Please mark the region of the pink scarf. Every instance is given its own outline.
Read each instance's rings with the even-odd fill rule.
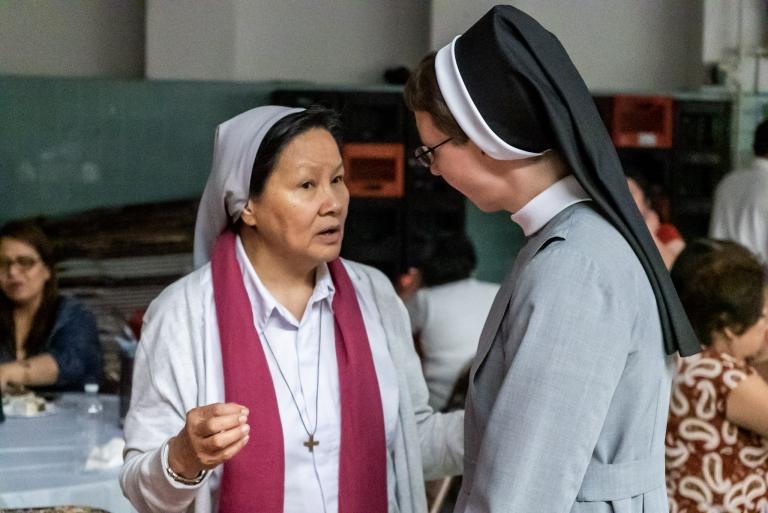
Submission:
[[[285,460],[282,427],[274,387],[265,354],[253,322],[253,313],[236,257],[236,236],[227,229],[218,238],[212,259],[212,273],[215,301],[221,345],[226,401],[243,405],[250,409],[250,441],[238,454],[224,464],[220,493],[219,513],[283,513]],[[335,290],[333,305],[341,406],[341,442],[339,468],[339,513],[386,513],[388,509],[386,477],[386,445],[381,397],[367,334],[352,283],[341,261],[337,259],[328,264]]]

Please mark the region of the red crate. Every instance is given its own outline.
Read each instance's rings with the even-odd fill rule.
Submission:
[[[348,143],[343,146],[342,153],[345,172],[345,181],[352,197],[402,197],[404,193],[404,145],[399,143],[388,144],[382,143]]]
[[[672,148],[673,111],[673,99],[666,97],[636,96],[629,95],[615,95],[613,99],[613,104],[610,133],[615,147],[646,148]]]

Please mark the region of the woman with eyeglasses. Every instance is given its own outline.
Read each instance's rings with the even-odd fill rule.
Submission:
[[[464,474],[455,512],[601,512],[667,513],[663,442],[674,363],[669,354],[691,355],[701,350],[674,290],[668,272],[628,190],[620,162],[589,91],[574,64],[556,37],[529,15],[510,5],[498,5],[446,46],[422,59],[405,86],[405,103],[414,114],[423,148],[416,157],[484,212],[508,212],[526,237],[488,313],[471,369],[466,402]]]
[[[82,390],[85,383],[98,383],[102,375],[102,354],[95,318],[83,305],[73,299],[59,295],[54,265],[52,245],[40,228],[28,222],[12,221],[0,227],[0,391],[4,391],[11,385],[30,387],[42,387],[58,390]]]
[[[768,504],[768,446],[765,440],[768,435],[768,385],[751,366],[768,358],[768,332],[765,271],[758,259],[746,248],[732,241],[701,239],[695,241],[683,250],[671,270],[672,279],[704,349],[700,354],[679,360],[677,373],[673,382],[669,419],[666,436],[666,473],[671,512],[715,511],[764,512]]]

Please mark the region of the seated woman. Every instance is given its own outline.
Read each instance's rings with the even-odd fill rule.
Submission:
[[[751,362],[765,360],[768,328],[765,291],[766,279],[764,270],[755,256],[735,242],[703,239],[693,242],[681,253],[672,270],[672,277],[681,299],[704,348],[700,354],[679,360],[679,372],[674,380],[666,440],[666,464],[668,492],[671,512],[723,511],[763,512],[768,505],[768,447],[763,439],[768,436],[768,385],[753,369]]]
[[[99,383],[102,375],[102,353],[95,317],[74,299],[59,295],[55,272],[52,246],[42,230],[33,224],[16,221],[8,223],[0,228],[0,390],[4,390],[11,384],[59,390],[82,390],[85,383]]]
[[[411,340],[407,313],[387,278],[378,270],[339,258],[349,200],[332,111],[268,106],[252,109],[218,126],[215,140],[213,168],[198,210],[195,238],[195,261],[198,269],[166,289],[149,307],[136,357],[131,405],[125,423],[126,450],[120,485],[139,512],[335,512],[426,512],[423,479],[460,472],[463,448],[463,412],[436,415],[428,405],[428,393]]]

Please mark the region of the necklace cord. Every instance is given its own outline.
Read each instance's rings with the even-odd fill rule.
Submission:
[[[323,508],[323,512],[327,513],[325,494],[319,474],[314,451],[311,443],[314,442],[314,436],[317,430],[319,417],[318,413],[319,381],[320,352],[322,336],[323,312],[323,303],[321,300],[320,304],[316,371],[315,408],[315,421],[314,426],[311,432],[305,423],[297,401],[267,338],[266,333],[266,323],[262,332],[262,336],[271,356],[277,367],[282,379],[286,386],[296,409],[303,427],[308,437],[309,448],[312,456],[313,468],[318,484],[322,501]],[[299,371],[299,384],[302,394],[304,394],[300,371]],[[305,409],[307,416],[307,424],[310,421],[309,412],[305,405]]]
[[[323,303],[321,300],[320,304],[318,338],[318,344],[316,370],[315,424],[311,432],[307,425],[310,421],[308,408],[305,403],[305,410],[307,417],[307,423],[305,423],[301,410],[289,384],[276,357],[269,341],[266,335],[266,323],[262,332],[262,336],[281,377],[289,392],[290,396],[299,416],[303,428],[310,440],[314,441],[314,436],[317,430],[318,424],[319,373],[320,361],[320,351],[322,336],[322,325]],[[303,388],[301,382],[301,375],[299,371],[299,385],[303,394]]]

